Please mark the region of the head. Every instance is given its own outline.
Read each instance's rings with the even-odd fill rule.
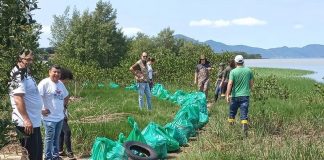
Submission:
[[[244,63],[244,59],[242,55],[238,55],[236,56],[235,56],[234,60],[237,66],[238,65],[243,65]]]
[[[34,59],[33,53],[32,51],[28,49],[25,49],[21,51],[19,55],[19,59],[18,64],[20,68],[26,68],[33,63],[33,57]]]
[[[155,62],[155,58],[150,57],[149,59],[148,57],[148,63],[150,64],[154,64]]]
[[[67,69],[61,68],[61,72],[60,81],[64,83],[65,84],[69,82],[71,80],[73,80],[73,75],[71,71]]]
[[[223,70],[225,67],[225,63],[222,63],[222,61],[219,65],[219,69]]]
[[[236,67],[235,64],[235,60],[234,59],[230,59],[228,62],[228,64],[231,68],[235,68]]]
[[[58,65],[52,65],[49,70],[49,77],[53,82],[57,83],[61,76],[61,67]]]
[[[145,62],[147,61],[148,57],[148,53],[144,52],[141,54],[141,60]]]
[[[206,55],[201,55],[199,60],[199,64],[205,64],[207,60],[205,56]]]

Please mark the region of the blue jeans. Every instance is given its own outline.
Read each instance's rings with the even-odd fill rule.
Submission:
[[[136,84],[138,85],[139,101],[139,105],[140,109],[142,109],[144,105],[143,101],[144,93],[146,96],[147,103],[147,107],[150,111],[152,109],[151,100],[151,93],[149,85],[149,83],[140,83]]]
[[[62,120],[58,122],[46,121],[44,119],[45,133],[45,159],[55,159],[59,157],[59,140],[62,127],[63,123],[63,120]]]
[[[229,118],[234,120],[237,113],[238,108],[240,108],[240,119],[243,120],[248,120],[248,116],[249,100],[249,96],[242,96],[238,97],[232,97],[231,100],[230,105]]]
[[[215,91],[215,96],[219,97],[218,96],[220,93],[221,95],[221,93],[222,89],[221,91],[222,86],[221,88],[220,83],[222,81],[218,80],[216,84]]]

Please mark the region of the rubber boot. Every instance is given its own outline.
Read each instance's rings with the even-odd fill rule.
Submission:
[[[235,119],[233,118],[228,118],[228,121],[231,126],[233,126],[235,123]]]
[[[242,129],[243,137],[247,137],[248,135],[248,121],[247,120],[243,120],[241,121]]]
[[[214,101],[216,104],[218,97],[217,93],[214,97]]]

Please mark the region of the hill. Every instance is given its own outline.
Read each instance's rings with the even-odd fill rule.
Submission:
[[[215,52],[223,52],[228,51],[245,52],[251,54],[261,54],[263,58],[324,58],[324,45],[316,44],[311,44],[300,48],[298,47],[281,47],[266,49],[255,47],[248,46],[244,45],[229,45],[219,42],[217,42],[213,40],[208,40],[204,42],[200,42],[189,37],[179,34],[178,34],[174,37],[178,39],[182,39],[195,43],[200,43],[209,45]]]

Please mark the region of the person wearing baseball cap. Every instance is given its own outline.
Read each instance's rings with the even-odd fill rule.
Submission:
[[[229,77],[229,81],[227,87],[226,97],[226,101],[230,104],[229,107],[229,116],[228,120],[230,124],[234,124],[238,108],[240,108],[240,113],[241,111],[240,117],[243,130],[245,135],[247,135],[248,123],[249,98],[251,94],[251,91],[253,87],[253,74],[251,70],[247,67],[244,66],[244,59],[242,55],[237,55],[234,59],[236,66],[236,68],[231,71]]]

